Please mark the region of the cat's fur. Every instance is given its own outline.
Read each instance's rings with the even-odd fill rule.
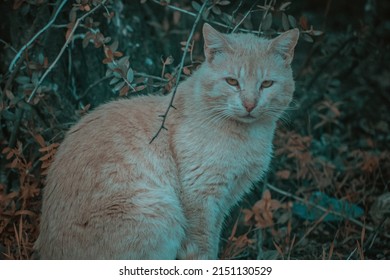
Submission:
[[[146,96],[112,102],[102,106],[86,116],[70,130],[58,151],[49,171],[44,191],[40,235],[35,247],[42,259],[217,259],[219,237],[224,218],[231,208],[250,190],[253,183],[261,179],[266,172],[271,158],[273,135],[277,121],[292,99],[294,84],[290,65],[299,34],[297,30],[290,30],[271,40],[248,34],[221,34],[205,23],[203,30],[206,60],[194,74],[179,85],[174,103],[175,109],[170,109],[165,130],[150,144],[151,137],[156,133],[162,123],[159,117],[166,110],[171,96]],[[233,78],[239,82],[240,87],[230,85],[225,78]],[[274,81],[270,87],[262,87],[262,81]]]

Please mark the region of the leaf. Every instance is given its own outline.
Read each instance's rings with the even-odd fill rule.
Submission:
[[[46,161],[52,157],[52,154],[51,153],[47,153],[47,154],[43,156],[40,158],[38,159],[43,162]]]
[[[284,11],[291,3],[292,2],[284,2],[286,3],[282,3],[279,8],[280,11]]]
[[[8,89],[6,89],[5,92],[6,95],[9,100],[13,101],[15,97],[13,93]]]
[[[136,93],[137,92],[142,90],[146,88],[146,86],[145,85],[141,85],[136,87],[135,88]]]
[[[290,25],[292,28],[296,28],[297,27],[297,23],[296,19],[291,15],[288,15],[288,18]]]
[[[174,25],[178,25],[180,21],[181,17],[181,13],[178,11],[174,11],[173,14],[173,21]]]
[[[44,138],[39,134],[35,134],[34,137],[35,139],[41,147],[45,147],[46,145]]]
[[[188,67],[184,67],[183,69],[183,73],[186,75],[191,75],[191,72]]]
[[[288,170],[282,170],[277,172],[276,171],[276,176],[284,180],[286,180],[290,178],[290,176],[291,172]]]
[[[7,160],[11,159],[14,155],[15,154],[13,150],[12,150],[7,154],[6,159]]]
[[[314,36],[319,36],[323,35],[324,32],[319,30],[313,30],[309,33]]]
[[[114,91],[118,91],[125,85],[125,81],[121,81],[123,82],[119,82],[114,88]]]
[[[302,33],[302,38],[306,41],[310,43],[313,43],[314,42],[313,38],[309,35],[305,33],[303,35]]]
[[[116,68],[114,69],[113,70],[113,75],[118,78],[122,78],[124,75],[123,71],[121,69],[117,68]]]
[[[111,85],[115,84],[121,80],[121,78],[114,77],[113,80],[112,78],[109,84],[110,85]]]
[[[174,61],[173,57],[171,56],[173,55],[169,55],[165,60],[164,63],[165,65],[169,65],[173,63]]]
[[[198,3],[194,1],[193,0],[191,4],[193,8],[197,11],[199,11],[201,9],[201,5]]]
[[[45,147],[40,148],[39,151],[39,152],[44,153],[42,152],[47,152],[56,148],[61,144],[58,143],[53,143]]]
[[[290,25],[289,22],[287,15],[284,13],[282,13],[282,24],[283,28],[285,31],[289,30]]]
[[[230,1],[226,0],[221,0],[223,1],[219,1],[218,4],[219,5],[223,6],[228,5],[231,3]]]
[[[271,13],[268,13],[264,19],[262,23],[262,30],[265,31],[271,28],[272,24],[272,22],[273,18]]]
[[[305,30],[307,30],[309,28],[308,25],[308,21],[306,17],[305,16],[301,16],[299,19],[300,26]]]
[[[5,154],[9,152],[10,150],[11,152],[11,148],[10,147],[6,147],[2,150],[2,154]]]
[[[129,56],[125,56],[123,57],[122,57],[119,59],[117,63],[118,63],[119,67],[122,67],[120,68],[124,67],[127,71],[127,67],[128,68],[130,64],[129,60]]]
[[[17,76],[19,77],[15,78],[15,81],[20,84],[25,84],[30,83],[30,77],[26,76]]]
[[[315,192],[309,197],[308,201],[312,204],[317,205],[341,214],[349,218],[356,218],[360,217],[364,214],[364,210],[358,206],[352,203],[334,198],[332,198],[321,192]],[[320,219],[324,215],[324,211],[321,210],[313,206],[298,202],[293,204],[292,211],[293,213],[302,219],[314,221]],[[340,221],[345,219],[341,216],[330,213],[324,218],[324,221]]]
[[[222,11],[221,10],[218,6],[213,6],[212,9],[213,13],[215,13],[217,15],[221,15]]]
[[[129,86],[128,85],[124,86],[121,90],[120,89],[119,96],[124,96],[128,94],[129,90]]]
[[[118,40],[114,40],[114,42],[108,47],[110,48],[112,52],[116,52],[119,44]]]
[[[132,69],[130,67],[127,72],[126,78],[127,76],[127,80],[130,84],[133,80],[134,78],[134,73]]]

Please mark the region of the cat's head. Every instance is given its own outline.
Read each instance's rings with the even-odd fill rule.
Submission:
[[[277,119],[288,106],[291,101],[294,90],[294,83],[290,64],[293,58],[295,48],[300,32],[296,29],[285,32],[271,40],[259,37],[252,34],[221,34],[206,23],[203,28],[203,34],[205,43],[204,47],[206,60],[202,68],[202,98],[207,109],[221,119],[232,119],[245,123],[252,123],[260,120]]]

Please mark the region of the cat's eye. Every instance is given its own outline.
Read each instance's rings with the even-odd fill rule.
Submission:
[[[266,80],[262,82],[261,87],[262,88],[267,88],[272,86],[274,82],[270,80]]]
[[[227,78],[225,79],[228,84],[232,86],[239,87],[239,83],[238,80],[237,80],[233,78]]]

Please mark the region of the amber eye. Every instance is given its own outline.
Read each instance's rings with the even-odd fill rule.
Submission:
[[[270,80],[266,80],[262,82],[261,87],[262,88],[267,88],[272,86],[274,82]]]
[[[239,87],[239,83],[238,80],[237,80],[233,78],[227,78],[225,79],[228,84],[232,86]]]

